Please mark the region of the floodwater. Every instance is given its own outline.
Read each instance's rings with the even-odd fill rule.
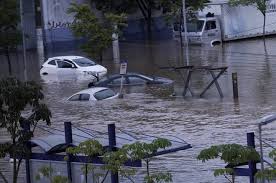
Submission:
[[[246,145],[246,132],[257,132],[257,125],[258,119],[266,115],[276,113],[276,38],[268,38],[265,45],[262,40],[250,40],[227,43],[219,47],[201,46],[189,46],[187,57],[186,49],[181,50],[178,43],[174,41],[168,41],[149,43],[121,43],[121,60],[128,60],[128,71],[167,77],[175,81],[174,88],[155,87],[126,89],[124,99],[118,99],[106,102],[105,101],[90,103],[72,103],[65,101],[69,96],[78,91],[86,88],[88,82],[76,80],[52,80],[40,78],[39,73],[39,63],[32,54],[28,54],[27,78],[39,81],[44,87],[45,101],[51,109],[53,115],[52,122],[53,127],[63,128],[63,122],[71,121],[74,125],[99,130],[106,129],[108,123],[116,123],[117,127],[127,130],[159,136],[173,135],[183,139],[192,145],[192,149],[161,156],[152,162],[153,171],[160,170],[172,172],[174,182],[205,183],[215,183],[228,182],[224,177],[214,177],[212,169],[224,167],[224,163],[217,160],[203,163],[195,159],[202,149],[218,144],[227,143],[237,143]],[[159,69],[165,66],[182,66],[188,64],[202,66],[210,65],[215,66],[228,66],[227,72],[219,80],[225,98],[220,98],[214,86],[209,90],[203,98],[193,97],[188,94],[184,99],[182,95],[186,73]],[[191,88],[198,94],[210,81],[210,75],[206,72],[196,72],[192,79]],[[107,67],[109,73],[116,73],[119,69],[119,64],[113,62],[109,50],[104,59],[103,65]],[[232,95],[232,82],[231,75],[234,71],[238,73],[239,95],[239,101],[234,101]],[[275,143],[275,125],[266,126],[263,137]],[[15,59],[13,70],[18,77],[23,77],[22,64],[19,56]],[[1,58],[0,74],[3,76],[7,74],[7,67],[5,57]],[[55,53],[48,51],[49,56],[72,54],[82,54],[77,51]],[[249,182],[247,178],[239,178],[237,182]],[[3,161],[0,166],[3,171],[6,167]],[[141,177],[135,180],[141,182]],[[2,133],[1,138],[6,136]],[[265,148],[266,152],[271,149]]]

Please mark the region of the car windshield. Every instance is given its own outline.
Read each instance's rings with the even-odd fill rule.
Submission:
[[[83,67],[87,67],[96,65],[96,63],[91,60],[90,60],[86,58],[79,58],[77,59],[73,59],[73,60],[78,66]]]
[[[204,20],[195,20],[187,22],[187,31],[190,32],[201,32],[203,28],[204,22]]]
[[[102,90],[94,94],[94,97],[98,100],[102,100],[112,97],[116,95],[113,91],[109,89],[104,89],[106,90]]]

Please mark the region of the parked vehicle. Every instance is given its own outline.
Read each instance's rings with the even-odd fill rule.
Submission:
[[[96,88],[91,88],[84,90],[81,91],[73,95],[66,100],[71,101],[93,101],[106,100],[113,99],[118,97],[118,94],[117,94],[112,90],[108,88],[102,87],[94,87]]]
[[[166,78],[158,77],[151,77],[136,73],[128,73],[125,75],[123,75],[123,85],[131,86],[144,85],[155,85],[159,84],[164,85],[172,84],[174,82],[171,80]],[[95,83],[93,82],[89,83],[88,87],[96,86],[97,87],[113,87],[120,86],[121,84],[122,75],[116,74],[109,76]]]
[[[56,74],[61,75],[65,77],[69,75],[87,75],[87,76],[95,78],[95,77],[99,79],[104,77],[107,73],[107,69],[104,67],[87,58],[78,56],[61,56],[57,57],[53,57],[48,59],[42,66],[40,72],[41,75],[52,75]]]
[[[227,0],[223,0],[219,1],[214,1],[206,6],[202,11],[198,12],[198,16],[197,20],[191,20],[187,22],[187,36],[190,43],[201,44],[214,44],[219,43],[223,41],[228,41],[241,39],[262,36],[263,32],[263,16],[257,8],[253,6],[240,6],[234,7],[229,5]],[[276,5],[274,0],[270,0],[267,5],[266,22],[266,35],[276,34]],[[180,35],[180,27],[178,23],[175,23],[173,30],[174,38],[179,39]],[[183,27],[181,29],[181,34],[184,38],[185,33]]]

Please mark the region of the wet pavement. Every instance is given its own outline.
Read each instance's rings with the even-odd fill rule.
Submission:
[[[42,83],[44,89],[45,101],[53,112],[52,126],[63,128],[63,122],[70,121],[75,125],[100,130],[105,129],[109,123],[116,123],[116,126],[124,129],[159,136],[173,135],[184,139],[192,145],[192,149],[159,157],[152,164],[154,170],[166,170],[172,172],[174,182],[181,182],[202,183],[213,182],[217,183],[228,182],[222,177],[214,177],[212,169],[224,166],[223,162],[213,161],[202,163],[195,158],[201,150],[215,144],[228,143],[235,143],[246,144],[246,132],[257,132],[257,120],[265,115],[274,113],[276,109],[276,56],[276,38],[267,38],[265,46],[262,40],[250,40],[227,43],[219,47],[201,46],[190,46],[188,60],[186,54],[186,50],[181,50],[178,43],[171,41],[148,43],[121,43],[121,60],[128,60],[128,71],[167,77],[175,81],[174,88],[158,87],[143,87],[126,89],[124,99],[117,99],[110,101],[75,103],[65,101],[69,96],[78,91],[87,87],[88,81],[59,79],[55,80],[44,79],[39,76],[39,64],[36,60],[35,54],[29,53],[27,70],[28,78]],[[204,98],[193,98],[188,95],[184,99],[182,95],[184,84],[185,72],[176,72],[169,70],[160,70],[159,67],[166,66],[182,66],[188,64],[202,66],[210,65],[217,66],[228,66],[228,72],[218,79],[225,97],[221,100],[214,86],[207,92]],[[197,72],[192,79],[191,87],[197,92],[203,89],[211,80],[210,75],[205,72]],[[238,72],[240,101],[234,101],[232,97],[232,83],[231,72]],[[103,65],[107,67],[109,73],[117,73],[119,69],[119,63],[113,63],[109,50],[104,59]],[[23,78],[22,64],[20,55],[15,59],[13,70],[18,77]],[[275,124],[265,128],[264,137],[275,142]],[[7,67],[5,58],[1,57],[0,73],[2,77],[6,75]],[[82,54],[76,51],[57,53],[47,53],[51,56],[70,54]],[[247,178],[238,178],[238,182],[248,182]],[[5,163],[1,162],[0,166],[4,169]],[[5,138],[5,134],[1,134],[1,138]],[[136,182],[141,182],[138,177]]]

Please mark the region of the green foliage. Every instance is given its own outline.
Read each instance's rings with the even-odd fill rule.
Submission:
[[[17,46],[20,42],[21,38],[20,32],[17,29],[20,18],[18,12],[18,7],[17,0],[1,0],[0,3],[0,48],[4,49],[9,48],[13,48]]]
[[[250,6],[250,5],[254,6],[265,16],[266,11],[267,7],[267,3],[266,5],[267,0],[229,0],[229,4],[232,6],[240,6],[238,5],[246,6]]]
[[[126,145],[122,148],[128,151],[127,152],[132,159],[136,160],[145,159],[149,159],[151,155],[158,151],[160,149],[164,149],[171,146],[171,142],[169,140],[160,138],[159,139],[153,140],[152,143],[138,142],[128,145]]]
[[[50,183],[69,183],[68,179],[67,178],[67,177],[59,175],[53,176],[54,177],[50,176],[54,173],[54,171],[51,167],[45,166],[41,167],[38,171],[38,173],[35,178],[36,181],[39,181],[44,177],[48,178],[50,181]]]
[[[83,154],[89,157],[94,157],[98,155],[102,155],[103,153],[103,147],[98,141],[94,140],[88,140],[86,141],[81,143],[76,147],[70,147],[66,149],[66,152],[70,154],[76,155],[79,154]]]
[[[146,164],[147,172],[147,174],[144,179],[146,183],[150,183],[167,182],[171,182],[172,177],[170,173],[162,173],[162,172],[155,174],[151,174],[149,165],[151,160],[152,155],[158,151],[160,149],[164,149],[171,146],[172,145],[170,141],[166,139],[160,138],[155,140],[154,140],[150,143],[141,142],[137,142],[132,144],[123,146],[124,151],[126,151],[131,160],[144,160]]]
[[[26,143],[32,137],[38,122],[43,121],[48,125],[50,125],[51,112],[50,111],[45,104],[42,103],[44,96],[42,92],[42,87],[34,82],[22,82],[16,79],[12,78],[8,78],[0,80],[0,128],[5,129],[10,136],[11,142],[7,142],[3,144],[0,144],[0,158],[2,158],[9,154],[16,158],[16,156],[20,157],[17,165],[15,160],[14,163],[13,170],[14,174],[13,180],[16,181],[22,158],[30,153],[26,147]],[[21,125],[24,123],[30,125],[31,131],[27,133],[22,130]]]
[[[154,11],[161,11],[165,15],[169,14],[171,15],[176,13],[174,12],[179,12],[182,7],[182,0],[109,0],[105,1],[101,0],[90,0],[91,2],[95,4],[97,9],[100,10],[105,13],[107,12],[118,13],[116,14],[125,13],[130,14],[136,12],[136,11],[140,11],[144,18],[147,24],[147,29],[149,36],[149,40],[151,37],[151,32],[152,16]],[[186,7],[188,7],[191,9],[195,10],[202,9],[209,0],[186,0]],[[167,19],[168,16],[163,16]]]
[[[113,40],[112,38],[112,34],[118,32],[120,27],[125,25],[124,23],[125,15],[123,14],[116,15],[111,13],[104,15],[104,19],[100,20],[91,9],[88,5],[82,4],[72,3],[70,8],[69,8],[67,13],[74,14],[75,18],[75,23],[70,26],[75,36],[81,38],[85,38],[86,43],[81,46],[82,50],[90,56],[98,58],[102,61],[102,57],[103,53],[111,44]]]
[[[269,156],[273,161],[272,166],[275,168],[266,168],[263,172],[261,171],[257,172],[255,176],[258,179],[263,179],[269,181],[275,180],[276,178],[276,169],[275,171],[276,163],[276,150],[274,150],[270,152],[269,155]]]
[[[256,161],[260,160],[260,157],[258,153],[255,149],[247,147],[237,144],[224,144],[222,145],[212,146],[209,148],[202,150],[198,156],[197,159],[203,161],[201,162],[205,162],[212,159],[216,159],[218,158],[222,160],[226,163],[230,165],[230,167],[234,167],[242,163],[244,163],[250,161]],[[223,169],[218,169],[214,171],[214,175],[217,176],[222,175],[226,176],[227,175],[232,175],[234,169],[230,168],[225,168]]]
[[[172,182],[172,175],[169,173],[158,173],[156,174],[152,174],[149,176],[147,176],[144,178],[144,182],[149,183],[163,183],[163,182],[167,183]]]

